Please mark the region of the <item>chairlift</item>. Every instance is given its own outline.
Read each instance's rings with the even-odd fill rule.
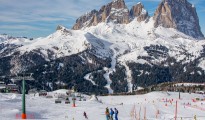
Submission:
[[[39,92],[39,96],[47,96],[47,91],[43,90],[40,90]]]
[[[56,99],[55,102],[57,104],[61,103],[62,102],[61,99]]]
[[[53,98],[53,96],[49,95],[47,95],[46,98]]]
[[[65,101],[65,104],[70,104],[70,101],[68,97],[67,97]]]

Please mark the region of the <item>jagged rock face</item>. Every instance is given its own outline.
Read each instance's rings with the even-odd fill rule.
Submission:
[[[129,23],[129,11],[126,5],[125,4],[124,0],[115,0],[117,1],[113,1],[112,4],[111,12],[107,20],[109,21],[107,22],[113,21],[114,23],[125,24]]]
[[[101,9],[99,11],[98,16],[99,22],[105,22],[111,11],[112,3],[112,2],[108,4],[101,7]]]
[[[119,9],[126,9],[127,8],[125,4],[124,0],[114,0],[112,3],[112,8]]]
[[[77,30],[83,28],[81,27],[85,27],[89,25],[90,24],[86,22],[90,22],[88,21],[94,18],[92,17],[99,12],[95,10],[90,11],[92,12],[86,14],[82,16],[76,20],[76,23],[73,27],[74,30]]]
[[[162,26],[168,28],[174,28],[186,34],[195,38],[201,39],[205,37],[204,36],[201,31],[200,29],[198,16],[197,15],[195,7],[186,0],[163,0],[160,4],[155,12],[154,17],[155,22],[154,25],[155,27]]]
[[[138,5],[133,6],[131,10],[130,11],[130,16],[133,18],[137,17],[137,21],[140,22],[146,20],[148,16],[148,12],[144,9],[144,6],[140,3],[136,4]]]
[[[112,22],[120,24],[126,24],[130,22],[129,19],[130,18],[129,11],[126,5],[125,4],[124,0],[116,0],[106,5],[102,6],[100,10],[98,11],[94,10],[89,13],[82,16],[76,20],[76,24],[73,27],[74,30],[76,30],[80,29],[84,27],[88,27],[97,25],[98,23],[105,22]]]

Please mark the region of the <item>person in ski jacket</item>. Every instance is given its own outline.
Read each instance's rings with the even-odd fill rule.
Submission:
[[[83,114],[86,119],[88,119],[86,112],[83,113]]]
[[[110,120],[113,120],[114,110],[113,112],[112,108],[110,108]]]
[[[110,115],[108,107],[107,107],[105,112],[106,118],[106,120],[109,120],[110,119]]]
[[[115,120],[118,120],[118,111],[115,107],[114,109],[114,113],[115,115],[114,116]]]

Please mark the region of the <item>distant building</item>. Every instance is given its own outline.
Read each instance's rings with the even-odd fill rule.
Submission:
[[[6,92],[13,93],[19,93],[19,86],[15,84],[7,84],[6,87]]]
[[[4,82],[0,81],[0,93],[2,93],[6,91],[6,84]]]
[[[28,94],[36,94],[38,92],[37,89],[30,89],[28,92]]]
[[[47,91],[43,90],[40,90],[39,92],[39,96],[46,96],[47,95]]]

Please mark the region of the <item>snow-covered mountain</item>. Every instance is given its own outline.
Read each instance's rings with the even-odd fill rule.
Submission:
[[[101,94],[111,93],[128,92],[138,89],[139,86],[144,87],[158,83],[171,81],[204,82],[205,72],[205,41],[202,40],[203,36],[198,25],[198,17],[190,12],[186,12],[186,15],[182,15],[179,22],[178,17],[173,13],[178,2],[184,5],[191,5],[185,0],[179,0],[170,2],[169,0],[162,1],[156,11],[154,17],[149,17],[141,2],[136,5],[135,4],[129,12],[123,0],[116,0],[104,6],[99,11],[95,10],[80,17],[76,22],[72,30],[66,28],[62,26],[58,26],[56,32],[44,38],[40,38],[32,40],[19,38],[11,39],[4,37],[0,37],[0,75],[12,75],[24,71],[33,73],[36,80],[35,87],[41,88],[46,86],[47,89],[63,87],[70,87],[74,86],[79,91]],[[190,9],[189,8],[179,9],[178,14],[180,15]],[[194,16],[190,24],[186,24],[188,19],[187,16]],[[63,82],[65,86],[59,86],[58,82]],[[172,21],[167,21],[167,19],[172,19]],[[54,83],[54,87],[50,86]],[[168,10],[169,12],[163,11]],[[165,12],[167,13],[164,17]]]

